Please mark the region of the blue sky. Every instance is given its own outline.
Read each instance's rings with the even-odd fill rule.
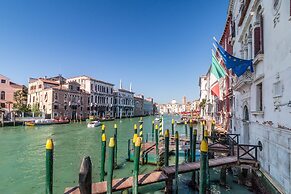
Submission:
[[[29,77],[53,76],[60,74],[66,77],[81,75],[87,75],[119,85],[119,80],[122,79],[124,87],[128,87],[131,81],[134,91],[152,97],[158,102],[169,102],[172,98],[180,102],[184,94],[190,101],[199,97],[198,80],[200,75],[206,73],[211,60],[212,37],[220,38],[225,24],[228,0],[88,0],[84,1],[78,0],[2,0],[0,8],[0,74],[7,76],[16,82],[27,85]]]

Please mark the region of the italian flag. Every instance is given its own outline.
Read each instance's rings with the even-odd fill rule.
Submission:
[[[226,73],[224,69],[219,63],[213,53],[212,55],[212,61],[210,75],[210,82],[211,94],[216,96],[219,97],[220,97],[219,79],[226,76]]]

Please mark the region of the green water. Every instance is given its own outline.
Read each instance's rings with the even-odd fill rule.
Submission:
[[[101,128],[87,128],[85,122],[82,123],[74,123],[63,125],[54,125],[34,127],[24,127],[24,126],[0,128],[0,193],[19,194],[36,194],[45,193],[45,143],[47,138],[52,138],[55,144],[54,161],[54,193],[58,194],[63,192],[65,187],[70,187],[78,184],[78,173],[80,166],[81,159],[85,156],[90,156],[93,164],[93,182],[99,181],[100,160]],[[114,178],[127,176],[131,176],[134,163],[126,162],[127,154],[127,140],[133,135],[133,124],[139,122],[137,117],[132,119],[125,119],[106,122],[106,134],[108,139],[113,136],[113,127],[114,123],[118,123],[118,164],[122,167],[114,172]],[[237,194],[242,193],[250,193],[242,187],[237,185],[232,184],[232,180],[228,180],[234,190],[228,191],[215,185],[212,186],[215,193],[231,193],[235,190]],[[189,179],[189,175],[179,176],[179,185],[180,193],[194,193],[185,184]],[[143,187],[141,193],[162,193],[163,183]],[[151,133],[151,123],[154,117],[146,117],[144,120],[144,133]],[[140,173],[145,173],[154,170],[154,166],[141,166]],[[171,123],[171,117],[165,117],[165,127],[170,127]],[[177,129],[184,134],[184,126],[177,126]]]

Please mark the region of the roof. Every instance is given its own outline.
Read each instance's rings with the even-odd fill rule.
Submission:
[[[113,92],[115,92],[119,91],[133,94],[135,93],[128,90],[124,89],[118,89]]]
[[[97,82],[109,85],[114,86],[114,84],[100,80],[98,80],[86,75],[80,75],[82,76],[77,76],[69,78],[66,79],[74,79],[84,77],[86,79],[92,80]]]

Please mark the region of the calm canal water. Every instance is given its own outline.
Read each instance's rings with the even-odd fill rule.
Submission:
[[[54,161],[54,193],[59,194],[63,193],[65,187],[74,186],[78,184],[78,172],[80,167],[81,159],[85,156],[90,156],[93,164],[93,182],[99,181],[100,160],[101,128],[87,128],[85,122],[81,123],[74,123],[63,125],[56,125],[33,127],[27,127],[21,126],[0,128],[0,193],[19,194],[36,194],[45,193],[45,144],[47,138],[52,138],[55,144]],[[126,162],[127,154],[127,140],[133,136],[133,124],[138,122],[139,118],[132,119],[125,119],[105,122],[107,139],[113,136],[113,127],[114,123],[118,123],[118,164],[122,167],[114,171],[114,178],[127,176],[131,176],[134,163]],[[215,184],[211,186],[213,193],[233,193],[240,194],[251,193],[241,186],[232,183],[231,177],[228,177],[228,182],[232,190],[221,188]],[[186,186],[187,181],[190,180],[190,175],[179,176],[179,193],[195,193]],[[141,193],[162,193],[163,184],[159,183],[141,188]],[[151,133],[151,123],[154,117],[144,117],[144,133]],[[154,166],[142,165],[139,173],[145,173],[154,170]],[[166,128],[170,128],[172,117],[168,116],[164,120]],[[211,176],[212,179],[219,179],[219,174],[214,170]],[[177,126],[177,130],[184,134],[184,126]]]

